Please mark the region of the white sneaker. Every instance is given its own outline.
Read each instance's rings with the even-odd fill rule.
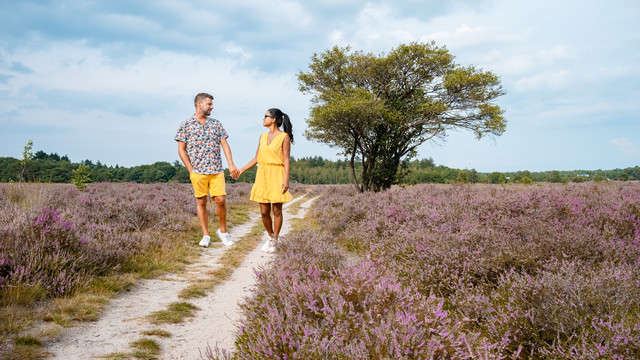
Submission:
[[[262,251],[265,252],[271,253],[275,252],[275,239],[270,236],[267,236],[267,238],[261,248]]]
[[[217,235],[225,246],[230,246],[234,244],[229,233],[221,233],[219,228],[216,232]]]
[[[206,247],[208,247],[210,243],[210,236],[208,235],[204,235],[202,239],[199,244],[199,246]]]
[[[270,244],[273,240],[273,239],[268,233],[264,239],[264,240],[263,244],[261,248],[262,251],[266,251],[265,250]]]

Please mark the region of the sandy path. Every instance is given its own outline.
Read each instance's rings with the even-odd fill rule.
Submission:
[[[54,354],[56,359],[95,359],[108,354],[118,352],[132,352],[129,344],[144,337],[141,332],[146,330],[159,329],[165,330],[173,335],[169,338],[153,338],[160,344],[162,351],[160,359],[199,359],[208,345],[214,346],[217,342],[221,348],[232,350],[235,337],[235,326],[239,319],[238,302],[246,295],[255,282],[254,269],[268,262],[274,255],[260,251],[260,245],[249,253],[242,263],[232,274],[230,279],[217,286],[206,297],[191,299],[187,301],[201,309],[195,312],[195,316],[180,324],[151,325],[145,317],[155,311],[165,310],[170,303],[185,301],[177,297],[179,293],[190,284],[189,279],[196,277],[207,277],[206,272],[214,269],[220,256],[224,253],[225,248],[217,241],[203,251],[197,262],[189,265],[185,271],[179,274],[172,274],[162,279],[142,280],[128,292],[111,301],[97,322],[81,324],[67,331],[55,342],[49,345],[46,350]],[[302,218],[314,199],[308,199],[301,206],[297,214],[289,214],[286,210],[288,206],[302,198],[297,198],[285,205],[285,219],[281,234],[285,236],[290,230],[290,220],[294,218]],[[252,214],[248,223],[229,229],[234,238],[239,239],[246,235],[259,219],[259,214]]]

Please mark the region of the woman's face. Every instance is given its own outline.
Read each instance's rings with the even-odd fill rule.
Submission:
[[[268,110],[265,114],[263,121],[263,126],[268,127],[270,127],[275,121],[276,120]]]

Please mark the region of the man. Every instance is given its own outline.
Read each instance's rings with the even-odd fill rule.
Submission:
[[[174,139],[178,142],[178,153],[181,159],[189,173],[197,203],[197,214],[203,233],[203,237],[199,245],[207,248],[211,242],[208,230],[207,194],[216,202],[216,211],[219,221],[219,229],[215,232],[225,246],[232,246],[233,242],[226,228],[226,203],[225,199],[226,193],[220,148],[223,150],[232,176],[237,176],[238,170],[233,162],[230,147],[227,142],[228,135],[220,121],[209,117],[213,108],[213,96],[206,93],[201,93],[195,96],[194,102],[196,110],[194,115],[181,123]]]

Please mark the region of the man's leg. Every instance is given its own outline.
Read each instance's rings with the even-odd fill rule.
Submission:
[[[205,196],[197,198],[197,213],[198,217],[202,230],[204,236],[208,236],[209,234],[208,229],[208,225],[207,202],[207,196]]]
[[[209,186],[209,193],[211,197],[216,203],[216,214],[218,218],[219,222],[219,230],[222,234],[227,233],[226,218],[226,186],[224,178],[224,173],[219,173],[211,176]]]
[[[215,232],[225,246],[230,246],[234,243],[230,235],[227,231],[226,220],[226,193],[224,177],[224,173],[219,173],[212,176],[209,186],[209,193],[216,204],[216,212],[219,222],[219,229]]]
[[[215,195],[214,200],[216,204],[216,213],[218,217],[219,223],[220,232],[222,233],[226,233],[227,232],[226,223],[226,196],[222,195],[223,196],[216,196]]]

